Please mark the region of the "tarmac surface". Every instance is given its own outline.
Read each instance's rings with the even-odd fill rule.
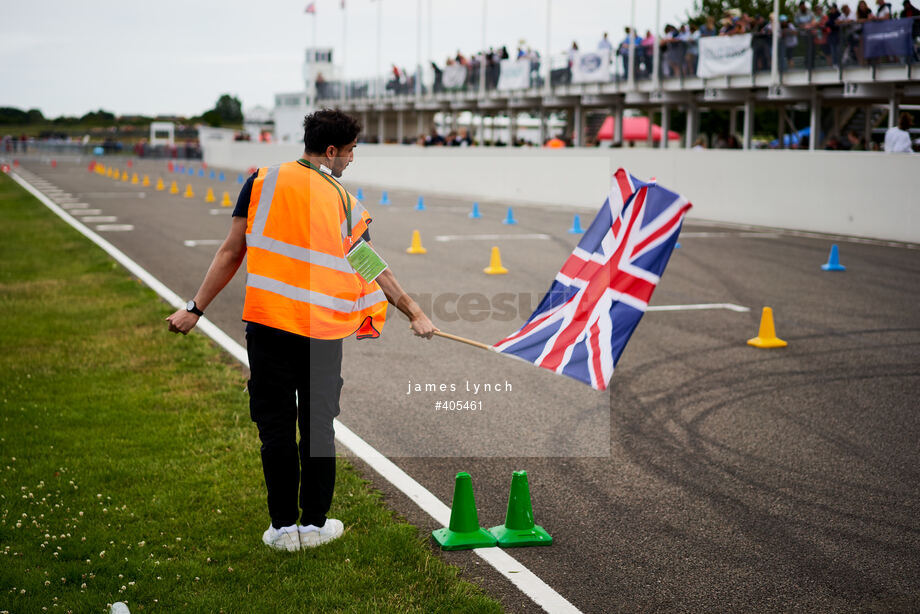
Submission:
[[[514,549],[510,553],[583,612],[700,611],[906,612],[920,609],[920,255],[918,246],[708,224],[689,218],[652,301],[652,306],[727,303],[749,308],[747,312],[724,309],[651,311],[642,318],[605,393],[521,362],[446,340],[413,338],[405,319],[392,311],[379,341],[346,341],[341,421],[448,504],[458,470],[471,473],[482,526],[503,523],[512,470],[527,469],[536,521],[555,538],[551,547]],[[566,232],[577,212],[586,228],[595,212],[568,208],[515,207],[516,226],[503,225],[506,205],[481,201],[482,220],[469,220],[469,200],[425,197],[426,211],[414,211],[418,194],[390,191],[391,207],[379,206],[380,189],[349,184],[347,172],[342,180],[352,193],[363,187],[373,241],[406,290],[416,294],[442,330],[491,344],[520,327],[579,238]],[[88,173],[88,159],[50,164],[38,158],[22,162],[27,180],[43,179],[63,192],[46,189],[59,204],[84,203],[95,213],[80,217],[182,297],[192,297],[230,223],[230,209],[203,202],[206,187],[238,197],[235,171],[224,182],[167,172],[165,161],[139,161],[133,170],[195,189],[190,199]],[[541,610],[471,552],[441,553],[514,613]],[[241,312],[245,276],[239,273],[208,310],[208,318],[245,345]],[[413,503],[359,461],[357,465],[397,513],[427,533],[439,526]],[[778,336],[790,342],[784,349],[758,350],[744,343],[756,334],[763,305],[773,307]],[[437,400],[482,401],[482,410],[447,412],[433,408]],[[491,245],[500,246],[507,276],[485,276]],[[838,243],[846,273],[822,272],[831,243]],[[406,394],[410,383],[456,384],[456,392]],[[427,255],[405,254],[412,230],[419,229]],[[466,391],[466,382],[512,387],[478,395]],[[123,171],[127,162],[106,160]]]

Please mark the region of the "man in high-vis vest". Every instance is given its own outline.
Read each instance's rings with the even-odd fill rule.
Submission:
[[[367,282],[352,266],[353,251],[370,246],[369,213],[337,180],[353,158],[360,124],[340,111],[322,110],[305,117],[305,154],[299,160],[257,170],[248,180],[240,194],[229,231],[193,300],[167,318],[170,332],[187,334],[247,257],[247,281],[243,313],[251,375],[249,385],[251,417],[258,427],[271,526],[263,533],[263,542],[272,548],[291,551],[320,545],[341,536],[344,527],[339,520],[326,517],[331,505],[335,476],[335,455],[333,421],[340,411],[342,340],[354,333],[358,339],[379,337],[389,302],[406,315],[415,334],[428,339],[438,330],[402,288],[389,268]]]

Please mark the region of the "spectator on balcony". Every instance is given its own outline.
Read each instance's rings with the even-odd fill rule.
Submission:
[[[645,36],[641,41],[639,48],[641,51],[641,56],[638,60],[642,68],[641,73],[645,76],[651,75],[653,58],[653,50],[655,43],[655,38],[648,29]]]
[[[686,24],[681,27],[681,38],[686,46],[685,61],[685,75],[694,75],[696,71],[699,52],[698,47],[699,40],[701,36],[700,31],[696,26],[692,24],[688,27]]]
[[[664,64],[662,71],[663,75],[669,77],[678,76],[682,76],[683,45],[679,38],[679,31],[672,25],[666,24],[661,42]]]
[[[608,33],[604,31],[602,39],[598,42],[597,50],[602,52],[605,51],[610,52],[612,49],[612,45],[608,37]]]
[[[804,0],[799,2],[798,9],[795,13],[793,18],[793,22],[797,28],[801,29],[810,26],[815,20],[815,16],[812,11],[808,9],[807,4]]]
[[[711,16],[708,16],[704,24],[699,28],[700,37],[705,37],[714,36],[718,33],[715,21],[715,17]]]
[[[877,9],[874,18],[876,20],[887,20],[892,18],[891,9],[891,4],[882,0],[876,0]]]
[[[638,64],[638,59],[639,47],[641,43],[641,39],[637,35],[633,35],[630,27],[625,27],[625,38],[620,44],[617,52],[621,59],[623,71],[623,76],[627,77],[629,73],[629,54],[630,40],[632,39],[636,48],[636,64]]]
[[[902,112],[899,117],[898,124],[890,128],[886,131],[884,143],[884,149],[885,153],[911,153],[913,152],[909,130],[912,125],[913,121],[912,115],[907,112]]]
[[[434,74],[433,91],[435,93],[440,93],[443,89],[443,70],[432,60],[431,65]]]
[[[871,10],[865,0],[860,0],[857,6],[856,13],[856,21],[861,23],[873,19],[873,15]]]
[[[832,3],[823,21],[823,26],[826,31],[826,50],[829,65],[839,66],[840,61],[840,27],[839,22],[842,15],[836,4]]]
[[[916,8],[911,4],[910,0],[904,0],[903,5],[903,10],[901,14],[901,18],[913,18],[920,17],[920,9]],[[915,20],[915,24],[917,23]]]
[[[854,16],[848,4],[842,4],[839,9],[840,15],[837,20],[838,25],[843,25],[854,22]]]

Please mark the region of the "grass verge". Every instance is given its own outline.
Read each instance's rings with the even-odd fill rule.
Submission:
[[[331,514],[346,523],[346,534],[340,539],[319,549],[290,554],[272,551],[261,544],[261,533],[268,525],[256,430],[250,421],[242,370],[199,334],[183,338],[169,336],[162,320],[170,311],[157,297],[8,178],[0,174],[0,210],[8,231],[0,245],[0,309],[5,316],[0,332],[0,506],[0,612],[105,612],[112,602],[125,601],[133,612],[498,612],[501,606],[458,576],[458,570],[438,559],[415,527],[394,519],[373,489],[341,458]]]

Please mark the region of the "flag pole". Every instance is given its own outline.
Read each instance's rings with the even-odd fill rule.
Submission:
[[[434,331],[433,335],[463,343],[482,349],[493,351],[491,346],[472,340],[462,337],[439,331]]]

